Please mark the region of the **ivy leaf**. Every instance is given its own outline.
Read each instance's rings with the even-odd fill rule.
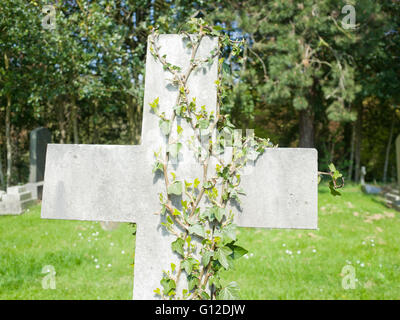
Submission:
[[[173,251],[178,253],[179,254],[183,257],[184,255],[184,248],[183,250],[184,244],[184,240],[180,238],[178,238],[173,242],[171,243],[171,247]]]
[[[336,171],[336,168],[334,164],[332,163],[330,164],[329,165],[329,169],[332,173]]]
[[[236,226],[235,224],[231,224],[229,225],[228,225],[222,229],[222,233],[223,237],[225,243],[229,242],[233,242],[236,241]]]
[[[192,275],[188,277],[188,290],[190,291],[194,289],[195,287],[199,285],[199,279],[196,277]]]
[[[201,295],[204,300],[210,300],[211,299],[208,293],[204,291],[202,291]]]
[[[182,147],[182,143],[173,143],[175,144],[170,144],[168,147],[168,151],[171,156],[171,157],[176,158],[177,158],[178,155],[180,150]]]
[[[159,101],[159,97],[157,97],[153,102],[149,103],[150,106],[155,113],[158,107]]]
[[[215,207],[214,212],[215,218],[219,221],[217,222],[221,222],[225,214],[226,213],[225,208]]]
[[[330,181],[329,185],[330,191],[333,196],[341,196],[341,193],[336,190],[332,181]]]
[[[212,256],[213,258],[214,252],[210,251],[206,251],[203,255],[202,258],[202,262],[203,266],[207,266],[209,263]]]
[[[194,265],[196,264],[196,260],[192,258],[188,258],[190,259],[183,260],[181,264],[181,266],[185,271],[189,276],[192,272]]]
[[[164,294],[168,294],[167,295],[173,290],[176,288],[176,284],[174,280],[166,278],[163,278],[160,282],[160,283],[163,287],[164,291]]]
[[[189,227],[188,230],[190,234],[194,234],[199,236],[205,238],[205,232],[204,227],[200,224],[196,224],[194,225]]]
[[[209,120],[207,119],[202,119],[198,121],[198,125],[200,129],[207,129],[209,126]]]
[[[174,108],[176,115],[181,116],[182,114],[182,106],[180,105],[175,106]]]
[[[232,259],[238,259],[248,253],[248,250],[247,250],[242,247],[235,245],[232,243],[231,243],[227,245],[232,250],[232,254],[231,255]]]
[[[229,269],[228,255],[232,254],[232,250],[227,246],[226,246],[219,248],[216,252],[215,257],[218,261],[226,270]]]
[[[222,287],[220,281],[219,277],[216,275],[214,275],[209,278],[209,285],[214,285],[216,289],[220,289]]]
[[[161,293],[160,288],[155,289],[153,292],[156,293],[156,294],[161,296]]]
[[[232,74],[231,73],[231,69],[228,63],[224,62],[222,65],[222,68],[223,72],[224,72],[228,75]]]
[[[179,125],[177,127],[177,133],[180,134],[183,132],[183,128]]]
[[[165,135],[169,135],[170,131],[171,125],[169,120],[166,120],[160,119],[159,124],[159,128],[160,126],[161,132]]]
[[[211,221],[213,220],[213,212],[212,208],[206,208],[202,213],[201,211],[200,218],[202,219],[206,218]]]
[[[228,285],[221,289],[218,295],[217,299],[222,300],[234,300],[239,299],[239,290],[240,290],[236,282],[232,282],[228,284]]]
[[[163,172],[163,164],[161,162],[157,161],[154,165],[152,171],[153,174],[159,170]]]
[[[213,187],[213,185],[211,181],[208,181],[204,183],[203,186],[205,189],[208,189]]]
[[[174,183],[170,184],[167,190],[168,194],[182,195],[182,190],[183,186],[181,181],[175,181]]]

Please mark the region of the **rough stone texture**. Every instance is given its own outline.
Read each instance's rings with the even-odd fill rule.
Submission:
[[[29,183],[35,183],[40,182],[44,180],[45,164],[47,144],[51,142],[51,132],[46,128],[40,127],[30,132],[30,170]],[[40,199],[42,198],[42,185],[35,186],[33,184],[31,189],[37,188],[33,191],[33,197]]]
[[[153,152],[159,148],[165,148],[165,142],[158,127],[158,118],[150,112],[149,103],[160,96],[160,109],[170,115],[177,96],[177,91],[164,80],[169,76],[148,52],[147,56],[142,137],[142,145],[137,146],[87,145],[48,145],[42,211],[42,218],[128,222],[137,222],[137,230],[135,256],[134,299],[155,299],[153,290],[159,287],[163,269],[168,269],[172,261],[177,265],[178,259],[171,251],[170,244],[174,239],[160,225],[161,216],[154,214],[160,210],[158,193],[166,190],[162,176],[152,174]],[[313,149],[279,149],[268,149],[243,178],[242,183],[248,195],[242,202],[241,207],[231,206],[238,214],[236,221],[240,226],[276,228],[317,228],[317,152]],[[197,97],[197,105],[206,105],[209,111],[216,109],[216,90],[214,82],[217,78],[217,64],[215,60],[212,65],[192,75],[189,84],[191,95]],[[167,60],[186,69],[189,65],[190,53],[185,47],[180,35],[161,35],[159,41],[162,54],[167,54]],[[171,165],[177,173],[177,178],[190,180],[201,176],[201,168],[193,158],[188,148],[184,145],[178,162]],[[202,42],[197,57],[206,57],[217,44],[216,39],[205,38]],[[190,128],[183,127],[186,137],[191,135]]]
[[[39,181],[41,182],[30,182],[24,185],[24,186],[27,190],[31,192],[33,200],[34,199],[41,199],[42,197],[42,193],[44,181]]]
[[[0,198],[0,215],[18,215],[24,212],[24,210],[36,201],[32,198],[31,192],[24,187],[26,186],[15,186],[7,188],[7,193],[1,191]]]
[[[385,199],[385,202],[388,207],[393,208],[399,211],[400,211],[400,189],[394,188],[388,188],[384,195]]]
[[[400,135],[399,135],[396,140],[396,150],[397,168],[397,183],[400,187]]]

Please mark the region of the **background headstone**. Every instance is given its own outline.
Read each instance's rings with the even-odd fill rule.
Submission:
[[[382,192],[382,188],[380,187],[365,183],[365,177],[367,172],[365,166],[362,166],[361,169],[361,175],[360,179],[361,187],[362,191],[367,194],[378,194]]]
[[[30,132],[30,170],[29,183],[32,184],[32,188],[29,188],[34,198],[41,199],[43,186],[41,184],[35,185],[37,183],[41,183],[44,179],[45,165],[47,145],[49,143],[51,143],[51,132],[46,128],[40,127]]]
[[[17,215],[21,214],[30,206],[35,203],[35,200],[32,198],[31,193],[25,186],[15,186],[7,188],[7,193],[0,191],[0,215]]]

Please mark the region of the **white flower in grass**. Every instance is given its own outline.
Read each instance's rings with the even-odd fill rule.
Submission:
[[[114,246],[114,243],[112,242],[109,244],[112,246]]]
[[[101,267],[98,265],[96,265],[96,269],[99,269]]]
[[[287,247],[286,246],[285,242],[284,244],[282,244],[283,247]]]
[[[297,254],[301,254],[301,251],[299,250],[298,249]]]
[[[123,250],[120,252],[123,254],[125,254],[125,251]]]
[[[97,257],[95,260],[94,258],[94,262],[98,262],[98,261]]]
[[[364,263],[361,263],[360,266],[363,267],[364,267]]]
[[[107,267],[111,267],[113,265],[109,264],[108,263]]]
[[[313,249],[312,252],[315,253],[317,252],[316,249]]]

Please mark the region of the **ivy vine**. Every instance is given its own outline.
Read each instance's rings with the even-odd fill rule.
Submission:
[[[236,229],[233,213],[227,210],[227,203],[232,200],[240,202],[239,196],[245,192],[240,188],[241,171],[249,160],[255,160],[267,147],[275,147],[270,141],[252,136],[239,137],[240,143],[233,144],[231,160],[226,163],[220,156],[224,151],[226,137],[234,135],[234,127],[228,116],[220,113],[221,106],[226,95],[226,90],[222,80],[222,70],[224,62],[223,51],[229,47],[231,57],[239,56],[244,41],[235,41],[220,32],[220,27],[208,25],[203,19],[193,19],[188,24],[189,30],[182,32],[191,52],[190,65],[186,71],[168,61],[168,56],[160,54],[157,29],[153,29],[150,38],[150,51],[153,56],[172,77],[169,82],[178,89],[178,95],[170,118],[159,109],[159,97],[150,104],[152,112],[158,116],[160,130],[168,141],[166,151],[154,151],[155,159],[153,173],[161,171],[165,182],[165,191],[159,194],[161,209],[159,214],[165,217],[163,227],[176,238],[171,244],[171,250],[180,256],[180,264],[171,263],[169,270],[164,270],[160,283],[161,287],[154,289],[155,293],[164,299],[237,299],[239,290],[235,281],[223,286],[219,271],[232,269],[234,261],[247,253],[246,249],[237,245]],[[201,134],[202,129],[212,133],[215,129],[227,135],[219,135],[215,142],[209,138],[206,155],[194,147],[193,150],[202,167],[203,175],[191,181],[177,179],[177,175],[168,164],[177,159],[184,142],[182,126],[177,125],[177,138],[171,134],[174,122],[177,118],[187,123],[193,131],[192,141],[204,146]],[[196,69],[212,63],[218,56],[218,78],[215,84],[217,88],[217,103],[216,112],[208,112],[205,106],[197,106],[195,97],[189,100],[188,80]],[[196,57],[201,42],[204,37],[218,37],[219,45],[205,58],[200,59]],[[211,156],[218,160],[212,175],[208,175]],[[187,287],[178,292],[178,284],[183,276],[186,277]],[[180,207],[173,205],[172,197],[181,196]],[[194,241],[195,237],[201,241]]]

